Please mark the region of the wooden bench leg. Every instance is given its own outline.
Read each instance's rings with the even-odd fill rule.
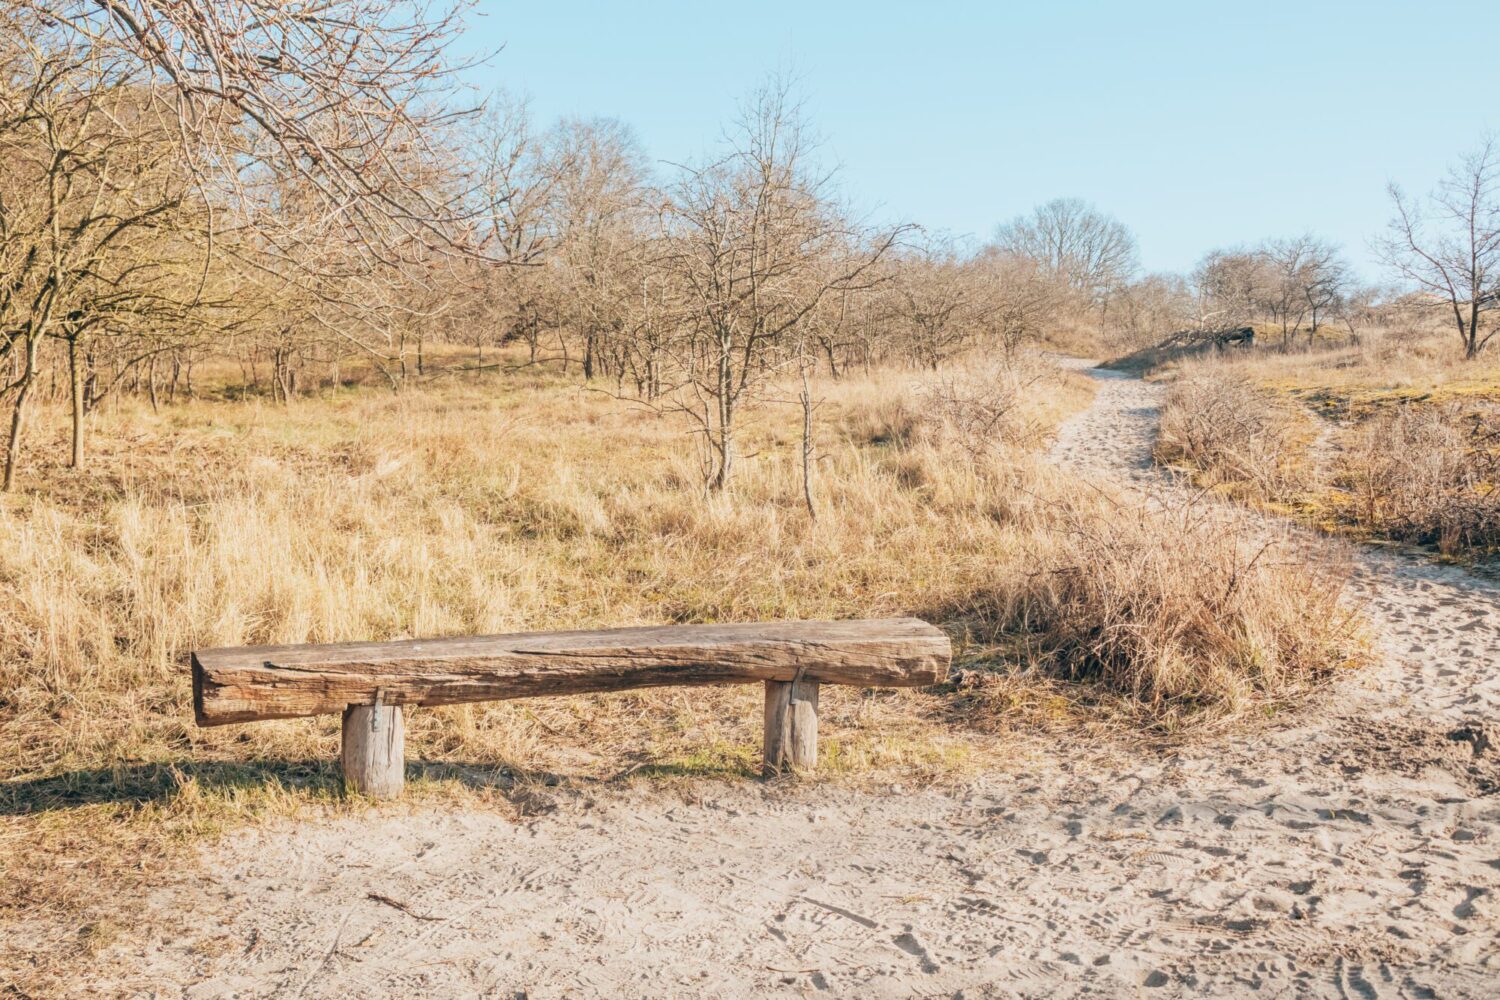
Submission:
[[[376,705],[348,705],[343,713],[342,734],[342,765],[346,786],[351,791],[381,799],[395,798],[401,794],[404,782],[404,719],[401,707],[381,704],[377,701]]]
[[[765,689],[763,774],[769,777],[786,772],[811,772],[817,767],[817,716],[819,687],[817,683],[802,681],[791,682],[765,681]]]

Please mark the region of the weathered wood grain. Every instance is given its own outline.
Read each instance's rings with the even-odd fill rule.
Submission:
[[[382,705],[350,705],[344,711],[342,725],[342,770],[349,790],[376,798],[387,799],[399,796],[404,786],[404,711],[398,706]]]
[[[816,770],[819,685],[805,680],[791,682],[765,681],[765,696],[763,744],[763,774],[767,777],[785,773],[809,773]]]
[[[806,682],[866,686],[927,686],[944,678],[950,660],[951,646],[943,632],[917,619],[674,626],[369,643],[247,647],[201,650],[192,655],[195,715],[202,726],[342,712],[347,705],[371,705],[378,690],[388,705],[433,705],[666,686],[789,681],[799,673]]]

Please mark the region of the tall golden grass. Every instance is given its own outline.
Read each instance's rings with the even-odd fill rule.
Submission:
[[[1338,572],[1289,566],[1213,518],[1088,491],[1045,466],[1034,449],[1090,395],[1083,381],[1050,372],[1015,394],[989,377],[942,384],[900,371],[823,383],[815,520],[802,507],[799,414],[767,403],[744,428],[745,461],[732,494],[707,497],[683,425],[544,374],[436,382],[407,391],[338,390],[285,407],[254,401],[192,401],[157,412],[127,402],[97,419],[95,466],[83,474],[44,465],[0,511],[0,840],[7,964],[38,953],[60,969],[103,940],[126,858],[154,878],[197,837],[254,816],[361,805],[338,802],[337,719],[296,720],[202,731],[192,725],[186,655],[194,647],[684,622],[912,614],[940,623],[956,638],[963,682],[921,692],[830,691],[824,702],[824,759],[830,775],[959,774],[995,758],[989,736],[1008,719],[1085,701],[1107,716],[1162,729],[1296,693],[1349,657],[1349,622],[1337,614]],[[517,782],[754,774],[759,692],[728,688],[654,691],[413,711],[408,756],[423,764],[412,797],[494,800]],[[964,400],[998,410],[994,449],[977,448]],[[59,413],[44,433],[65,433]]]

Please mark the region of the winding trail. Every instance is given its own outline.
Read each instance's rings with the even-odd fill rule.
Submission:
[[[1352,591],[1375,627],[1383,665],[1371,678],[1378,682],[1370,696],[1346,707],[1378,716],[1412,715],[1435,720],[1490,720],[1500,745],[1500,587],[1453,567],[1439,566],[1395,549],[1360,548],[1355,551]],[[1125,373],[1090,367],[1091,362],[1066,358],[1065,366],[1081,369],[1099,381],[1095,405],[1062,428],[1052,454],[1061,464],[1086,477],[1160,487],[1166,478],[1152,463],[1151,453],[1165,388]]]
[[[123,946],[100,963],[99,987],[155,995],[220,996],[1038,996],[1492,997],[1500,980],[1500,745],[1500,597],[1499,591],[1458,571],[1365,551],[1354,582],[1388,655],[1382,668],[1347,678],[1320,705],[1290,722],[1157,757],[1038,745],[1012,768],[961,789],[788,787],[713,783],[686,793],[645,788],[547,793],[536,816],[516,822],[491,813],[395,813],[249,831],[212,850],[207,887],[165,889],[145,902],[145,916],[189,913],[194,932]],[[1136,379],[1092,369],[1100,384],[1096,405],[1062,429],[1054,455],[1063,466],[1113,482],[1162,484],[1149,459],[1161,389]]]

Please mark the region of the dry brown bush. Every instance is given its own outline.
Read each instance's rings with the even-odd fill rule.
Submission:
[[[1340,665],[1354,662],[1359,645],[1352,615],[1339,604],[1349,571],[1338,559],[1308,560],[1287,535],[1274,533],[1203,500],[1172,495],[1142,507],[1094,494],[1066,495],[1050,509],[1056,522],[1035,558],[1039,567],[1024,595],[1025,618],[1060,671],[1070,678],[1096,680],[1123,694],[1163,725],[1175,725],[1192,712],[1233,713],[1267,697],[1282,698],[1309,689]]]
[[[1424,329],[1374,328],[1357,344],[1312,351],[1238,350],[1213,359],[1178,363],[1156,451],[1159,461],[1197,466],[1209,484],[1228,483],[1251,499],[1288,501],[1298,514],[1325,529],[1436,546],[1445,554],[1473,558],[1500,550],[1500,494],[1500,370],[1493,352],[1465,362],[1449,340]]]
[[[925,444],[938,448],[956,448],[973,460],[989,455],[1030,451],[1042,446],[1063,416],[1085,406],[1092,393],[1092,386],[1065,373],[1039,353],[1020,351],[996,360],[974,359],[941,372],[900,380],[884,379],[879,390],[871,393],[868,381],[840,412],[840,429],[848,439],[857,443],[903,447]]]
[[[1001,449],[1033,449],[1044,437],[1044,426],[1035,418],[1028,400],[1043,395],[1046,389],[1060,387],[1064,380],[1058,369],[1036,355],[1018,354],[1002,361],[970,367],[935,376],[919,388],[918,402],[929,423],[929,432],[938,441],[955,445],[974,458]]]
[[[1185,370],[1170,386],[1163,410],[1159,436],[1153,453],[1163,464],[1191,466],[1204,474],[1205,485],[1226,485],[1259,499],[1282,500],[1292,497],[1305,487],[1309,473],[1305,459],[1309,439],[1305,425],[1292,407],[1235,372],[1218,367],[1198,366]]]
[[[1348,433],[1339,465],[1338,483],[1352,494],[1345,514],[1358,524],[1381,535],[1400,540],[1437,545],[1444,554],[1500,548],[1500,410],[1450,403],[1437,406],[1401,406],[1364,420]]]

